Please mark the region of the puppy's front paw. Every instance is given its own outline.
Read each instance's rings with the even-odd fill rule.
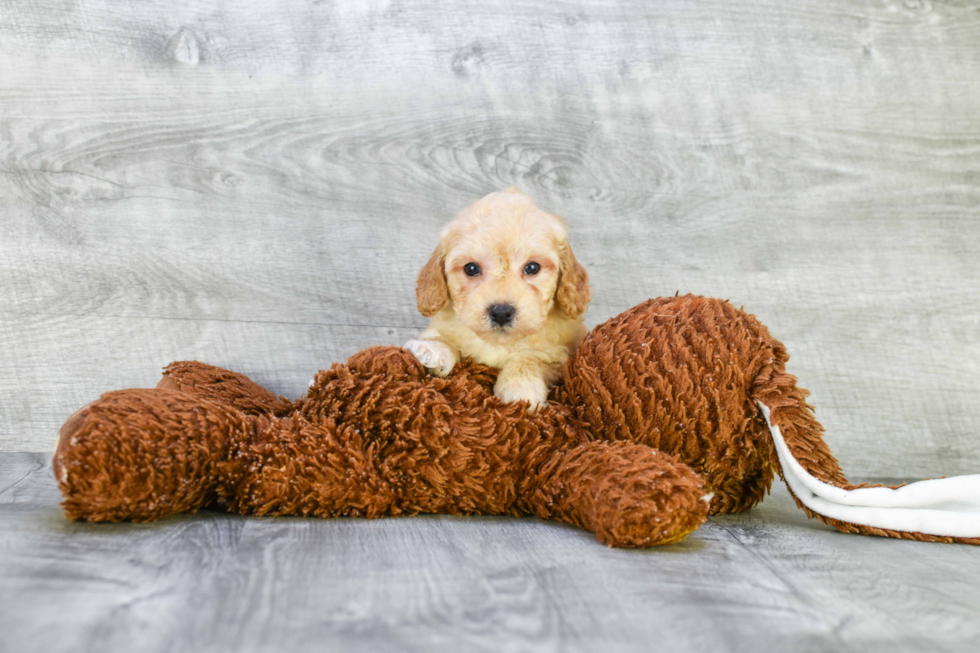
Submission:
[[[451,372],[455,364],[456,358],[449,346],[441,342],[430,340],[411,340],[404,344],[404,348],[410,351],[424,367],[437,376],[446,376]]]
[[[530,402],[531,413],[547,404],[547,398],[548,390],[547,385],[541,377],[533,377],[515,378],[510,379],[499,377],[494,388],[494,394],[505,402],[525,400]]]

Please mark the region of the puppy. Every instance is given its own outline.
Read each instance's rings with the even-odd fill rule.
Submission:
[[[505,401],[527,400],[533,410],[545,404],[550,384],[557,378],[562,363],[569,357],[585,333],[583,315],[592,297],[586,271],[576,260],[567,241],[567,232],[563,220],[536,207],[529,197],[514,187],[488,195],[466,208],[442,230],[437,248],[418,275],[416,292],[419,312],[432,320],[421,336],[405,345],[428,370],[437,375],[447,375],[462,356],[498,369],[495,394]]]

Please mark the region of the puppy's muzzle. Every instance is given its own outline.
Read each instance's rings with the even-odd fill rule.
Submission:
[[[511,304],[493,304],[488,307],[487,312],[489,318],[494,327],[503,328],[509,325],[513,322],[516,311],[515,307]]]

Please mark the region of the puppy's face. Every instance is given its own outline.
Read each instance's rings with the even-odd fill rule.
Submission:
[[[479,206],[446,234],[445,272],[449,295],[456,314],[467,327],[488,341],[498,341],[527,336],[540,331],[552,308],[559,275],[559,256],[557,242],[561,234],[553,218],[528,203],[494,199]]]
[[[419,308],[423,315],[432,316],[449,301],[458,318],[485,341],[502,343],[540,332],[552,310],[560,310],[572,318],[580,316],[589,302],[589,292],[586,272],[575,260],[567,241],[566,229],[560,218],[542,211],[522,192],[510,190],[489,195],[465,209],[441,233],[439,246],[430,261],[420,274],[418,288]]]

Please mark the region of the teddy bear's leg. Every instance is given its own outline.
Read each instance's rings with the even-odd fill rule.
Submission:
[[[89,521],[147,521],[202,507],[216,498],[220,489],[215,469],[218,462],[228,457],[231,440],[252,430],[247,416],[230,408],[182,393],[156,389],[133,389],[108,393],[75,413],[62,427],[53,461],[53,469],[64,499],[62,506],[68,518]]]
[[[626,547],[643,547],[677,542],[699,527],[708,515],[710,496],[706,496],[700,477],[673,457],[646,446],[623,442],[589,442],[555,453],[528,476],[520,504],[521,508],[539,517],[561,520],[595,532],[600,541],[611,546]]]
[[[748,391],[761,364],[772,356],[769,338],[762,325],[726,302],[688,295],[648,301],[600,325],[587,335],[564,367],[562,382],[555,386],[554,399],[573,408],[576,417],[591,425],[591,431],[606,439],[644,444],[675,456],[702,476],[713,495],[711,514],[735,512],[751,508],[767,493],[774,475],[771,441]]]
[[[294,407],[291,402],[272,393],[242,374],[195,361],[176,361],[165,367],[162,379],[157,385],[158,389],[180,392],[227,405],[251,415],[281,416],[290,413]]]

